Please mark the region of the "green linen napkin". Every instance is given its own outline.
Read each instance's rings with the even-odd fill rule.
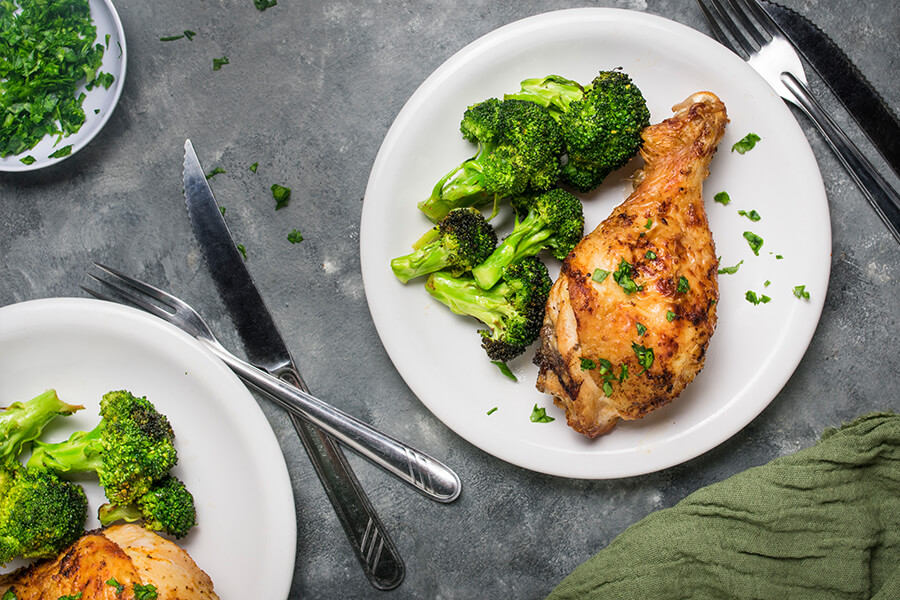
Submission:
[[[770,599],[774,600],[831,599],[900,600],[900,415],[879,413],[866,415],[838,429],[828,429],[814,446],[700,489],[671,508],[655,512],[625,530],[610,545],[578,567],[553,590],[547,600]]]

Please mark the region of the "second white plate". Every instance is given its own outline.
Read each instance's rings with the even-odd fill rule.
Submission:
[[[372,168],[362,214],[360,242],[362,272],[371,313],[384,346],[409,387],[438,418],[465,439],[498,458],[535,471],[567,477],[598,479],[637,475],[669,467],[699,455],[726,440],[755,418],[775,397],[800,362],[818,324],[829,280],[831,241],[829,213],[822,180],[808,142],[785,104],[745,62],[705,35],[667,19],[632,11],[588,8],[547,13],[510,24],[474,41],[444,63],[415,92],[390,128]],[[587,83],[599,71],[618,67],[630,74],[647,99],[652,123],[670,117],[672,106],[699,90],[713,91],[726,103],[731,121],[704,188],[709,219],[723,267],[744,261],[736,275],[720,275],[719,325],[710,345],[705,369],[676,402],[637,422],[621,422],[610,434],[591,441],[567,428],[563,412],[534,388],[537,370],[531,363],[532,351],[512,362],[518,383],[503,377],[484,355],[474,320],[461,318],[431,299],[417,280],[404,286],[395,279],[388,264],[391,258],[410,252],[410,244],[431,226],[415,206],[446,171],[473,154],[473,147],[460,137],[459,121],[467,105],[518,90],[520,80],[553,73]],[[632,164],[585,199],[586,232],[596,226],[631,190],[625,177],[639,165]],[[730,151],[732,144],[751,131],[763,137],[755,149],[743,156]],[[758,257],[753,254],[741,234],[749,229],[766,240]],[[535,404],[546,407],[553,423],[533,423],[528,419]],[[754,306],[744,299],[747,290],[772,297],[771,303]],[[727,207],[713,202],[712,196],[726,190],[733,200]],[[796,285],[805,285],[811,298],[802,301],[791,294]],[[737,211],[757,210],[763,219],[753,223]]]

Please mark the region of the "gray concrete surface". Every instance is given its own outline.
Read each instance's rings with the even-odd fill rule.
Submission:
[[[284,450],[296,495],[299,535],[291,598],[542,598],[563,576],[644,515],[673,504],[697,488],[812,443],[822,430],[868,411],[900,408],[900,354],[895,350],[900,314],[900,249],[809,123],[799,118],[817,158],[827,190],[833,226],[832,277],[822,319],[806,356],[784,389],[758,418],[726,443],[685,464],[655,474],[614,481],[577,481],[536,474],[487,456],[440,424],[405,386],[382,347],[371,320],[362,286],[358,250],[360,213],[369,170],[385,133],[409,96],[432,71],[464,45],[507,22],[546,11],[585,5],[567,0],[349,1],[285,0],[263,13],[250,1],[115,0],[129,41],[128,76],[119,106],[104,131],[83,151],[56,167],[28,174],[0,174],[0,305],[47,297],[79,295],[91,259],[108,263],[177,293],[202,310],[227,346],[239,347],[237,337],[206,271],[181,205],[181,147],[190,136],[207,164],[230,170],[214,181],[233,232],[248,247],[248,265],[270,305],[310,387],[324,397],[341,397],[345,409],[436,453],[457,469],[466,487],[461,499],[449,506],[428,502],[354,456],[350,459],[406,562],[407,578],[394,592],[377,592],[366,583],[287,418],[266,401],[260,401]],[[900,108],[900,11],[894,1],[784,0],[831,34],[895,109]],[[620,0],[588,3],[653,13],[708,32],[697,6],[690,0]],[[272,182],[293,187],[291,207],[275,213],[268,191]],[[160,43],[159,37],[187,29],[198,31],[193,43]],[[295,247],[282,241],[285,222],[302,229],[306,240]],[[839,107],[820,80],[811,76],[813,88],[831,110]],[[214,74],[209,61],[224,54],[231,64]],[[255,177],[245,166],[260,162]]]

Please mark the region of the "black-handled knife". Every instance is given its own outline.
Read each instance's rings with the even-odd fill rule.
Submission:
[[[308,389],[295,366],[291,355],[246,267],[243,257],[235,245],[222,213],[213,195],[191,142],[187,140],[185,144],[184,171],[184,194],[190,222],[216,286],[243,342],[248,360],[255,366],[308,393]],[[381,590],[393,589],[401,583],[405,574],[405,567],[397,549],[354,474],[342,450],[331,437],[290,412],[294,425],[353,548],[355,554],[371,584]]]
[[[893,170],[900,176],[900,120],[870,83],[834,41],[823,31],[804,16],[788,8],[767,0],[760,0],[759,4],[769,15],[804,58],[827,85],[865,133]]]

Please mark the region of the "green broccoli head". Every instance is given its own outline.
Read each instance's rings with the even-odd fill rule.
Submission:
[[[471,271],[475,280],[483,289],[489,289],[500,279],[504,268],[529,256],[534,256],[546,248],[557,260],[563,260],[583,237],[584,223],[583,205],[578,198],[566,190],[555,188],[537,195],[517,197],[513,201],[518,219],[509,235],[503,239],[491,255]]]
[[[155,482],[149,491],[137,499],[135,503],[126,505],[104,504],[99,509],[99,519],[102,525],[106,526],[116,521],[123,520],[128,522],[143,521],[143,526],[150,530],[164,532],[177,538],[184,537],[196,523],[196,511],[193,496],[182,482],[173,476],[169,475]]]
[[[440,270],[447,270],[457,277],[466,273],[489,256],[496,246],[497,238],[493,228],[478,209],[472,208],[455,208],[416,243],[414,252],[391,260],[391,267],[394,274],[404,283],[413,278]]]
[[[100,406],[101,421],[90,432],[75,432],[67,441],[51,444],[36,441],[28,466],[43,467],[58,473],[95,471],[109,501],[118,504],[129,504],[147,492],[155,481],[165,476],[177,461],[173,431],[167,419],[144,397],[136,397],[126,391],[115,391],[104,394]]]
[[[73,483],[61,480],[54,473],[41,469],[25,468],[15,460],[6,460],[0,468],[0,565],[18,557],[32,558],[53,556],[77,539],[83,532],[87,514],[87,499],[81,487]]]
[[[25,402],[15,402],[0,412],[0,460],[18,457],[26,443],[36,439],[41,433],[46,425],[57,416],[69,416],[84,406],[68,404],[59,399],[56,391],[51,389]]]
[[[544,190],[554,185],[559,178],[563,139],[558,125],[544,108],[533,103],[520,100],[500,100],[493,98],[467,108],[461,123],[463,137],[479,146],[478,153],[449,172],[434,186],[431,196],[419,203],[419,209],[434,222],[438,222],[454,208],[478,206],[529,190]]]
[[[628,75],[620,71],[604,71],[597,76],[586,90],[583,98],[570,103],[567,111],[562,114],[559,121],[564,138],[567,158],[562,167],[562,180],[580,192],[587,192],[598,186],[609,173],[625,165],[640,149],[642,142],[641,133],[649,124],[649,111],[641,92]]]
[[[432,273],[426,283],[426,290],[436,299],[447,306],[457,314],[474,317],[487,327],[478,331],[482,338],[482,346],[490,359],[505,362],[523,353],[527,347],[537,339],[543,319],[546,302],[552,282],[545,265],[537,257],[528,257],[505,268],[500,282],[487,291],[483,289],[470,277],[455,277],[445,272]]]

